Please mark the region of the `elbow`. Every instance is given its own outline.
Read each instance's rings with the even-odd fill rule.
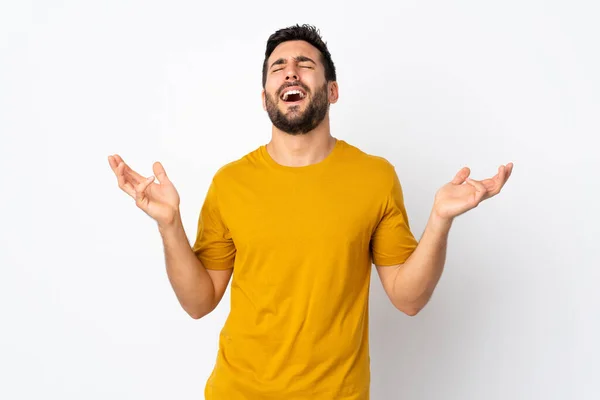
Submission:
[[[393,302],[394,306],[400,311],[409,316],[416,316],[428,303],[431,298],[432,292],[422,293],[422,294],[418,296],[405,297],[401,299],[396,298]]]
[[[417,315],[421,310],[420,308],[406,308],[399,311],[401,311],[405,314],[412,317]]]
[[[209,314],[213,311],[215,307],[205,308],[195,307],[197,308],[189,307],[184,309],[186,312],[192,319],[197,320],[198,320]]]
[[[415,316],[424,308],[425,304],[420,304],[416,302],[412,302],[408,303],[401,303],[403,304],[394,303],[395,308],[407,315],[412,317]]]
[[[179,299],[180,304],[183,309],[191,318],[196,320],[200,319],[209,314],[215,309],[218,303],[214,299],[207,297],[202,297],[204,298]]]
[[[207,315],[206,313],[188,312],[187,312],[190,317],[195,320],[199,320],[200,319],[206,315]]]

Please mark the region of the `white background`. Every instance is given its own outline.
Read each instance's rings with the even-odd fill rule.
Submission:
[[[266,40],[276,29],[297,23],[316,24],[328,44],[338,71],[341,101],[331,108],[332,134],[372,154],[383,156],[395,165],[402,182],[411,223],[416,235],[421,236],[436,190],[467,164],[476,180],[494,175],[500,163],[515,162],[513,175],[500,195],[454,221],[445,272],[429,305],[414,318],[395,311],[373,274],[371,317],[372,399],[600,399],[599,257],[595,243],[599,237],[597,136],[600,132],[600,24],[600,8],[595,1],[473,1],[319,2],[77,1],[3,1],[0,7],[0,212],[0,399],[200,399],[215,359],[218,335],[229,308],[228,293],[216,311],[201,320],[192,320],[180,307],[166,277],[160,237],[154,223],[119,189],[106,157],[117,152],[140,173],[150,176],[152,162],[160,160],[180,192],[186,233],[194,240],[197,217],[209,183],[218,168],[269,141],[271,124],[260,103],[261,70]]]

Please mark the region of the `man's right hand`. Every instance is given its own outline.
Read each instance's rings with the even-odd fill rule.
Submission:
[[[160,162],[155,162],[153,165],[154,176],[146,178],[134,171],[124,162],[120,156],[116,154],[108,157],[109,163],[117,178],[118,186],[135,200],[136,205],[157,222],[161,226],[167,226],[175,222],[179,214],[179,210],[180,198],[177,191],[172,183],[168,178],[164,169]],[[154,183],[155,176],[159,183]]]

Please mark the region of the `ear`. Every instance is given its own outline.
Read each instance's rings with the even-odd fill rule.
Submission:
[[[264,88],[261,92],[261,96],[263,109],[264,110],[266,111],[267,109],[265,99],[265,91]]]
[[[336,81],[333,81],[328,83],[328,97],[329,103],[333,104],[337,102],[339,97],[339,89],[338,85]]]

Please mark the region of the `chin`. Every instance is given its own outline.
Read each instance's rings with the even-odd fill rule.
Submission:
[[[288,122],[292,123],[300,121],[303,119],[303,113],[299,113],[289,112],[285,114],[285,116]]]
[[[300,105],[289,105],[283,104],[280,108],[283,112],[287,113],[292,112],[296,112],[300,111],[305,107],[303,107]]]

